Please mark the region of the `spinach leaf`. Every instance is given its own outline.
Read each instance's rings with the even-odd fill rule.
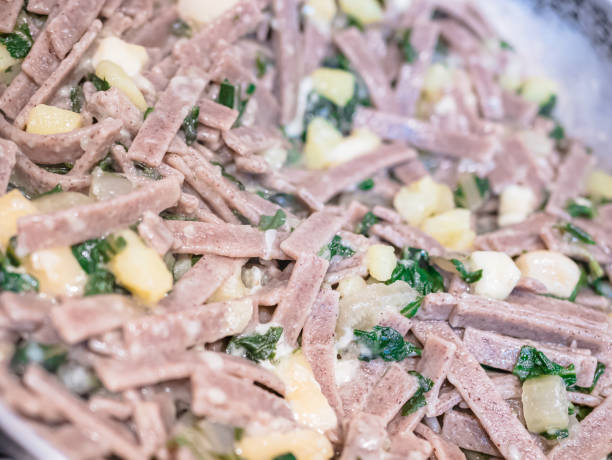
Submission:
[[[511,44],[504,40],[500,40],[499,43],[501,49],[510,50],[510,51],[514,51],[514,48]]]
[[[110,261],[112,257],[124,249],[127,243],[123,237],[115,238],[109,235],[109,237],[90,240],[84,242],[77,245],[72,246],[72,252],[79,264],[88,275],[88,280],[85,286],[84,295],[86,296],[113,293],[114,292],[123,292],[121,288],[117,285],[114,275],[104,267]]]
[[[147,107],[146,111],[144,112],[143,119],[146,120],[150,114],[154,111],[154,107]]]
[[[163,211],[159,216],[166,220],[183,221],[197,221],[197,219],[196,218],[172,213],[168,211]]]
[[[433,385],[433,381],[426,377],[415,371],[408,371],[409,374],[415,376],[418,380],[419,387],[414,395],[406,402],[402,408],[401,413],[402,416],[406,416],[416,412],[419,408],[424,407],[427,403],[425,398],[425,394],[432,389]]]
[[[567,203],[566,209],[570,216],[575,218],[577,217],[581,217],[589,219],[592,219],[597,216],[597,209],[594,203],[589,200],[585,199],[579,199],[581,201],[571,200]]]
[[[553,94],[554,95],[551,95],[547,101],[542,104],[541,105],[538,114],[541,116],[549,118],[551,117],[557,103],[557,95]]]
[[[323,67],[326,67],[338,69],[350,71],[351,69],[350,62],[347,57],[343,54],[339,52],[325,58],[323,62]]]
[[[80,113],[82,109],[85,99],[82,87],[80,84],[71,88],[70,93],[71,110],[76,113]]]
[[[108,294],[116,292],[116,281],[114,275],[106,269],[99,269],[89,275],[84,290],[84,296],[90,296],[95,295]]]
[[[377,358],[381,358],[385,361],[402,361],[408,357],[420,356],[422,351],[410,342],[406,342],[398,331],[390,327],[374,326],[373,330],[369,332],[360,330],[353,330],[357,341],[366,347],[369,351],[360,353],[359,359],[363,361],[370,361]]]
[[[159,180],[163,177],[159,171],[155,168],[151,167],[139,162],[135,162],[134,165],[138,172],[143,176],[153,180]]]
[[[237,350],[243,349],[246,357],[251,360],[257,362],[274,358],[278,341],[279,341],[283,331],[283,327],[272,327],[264,334],[255,334],[247,336],[239,336],[232,338],[227,347],[227,352],[232,353]]]
[[[318,255],[326,259],[331,260],[333,257],[338,256],[345,258],[352,257],[356,252],[351,248],[342,244],[342,240],[340,236],[336,235],[327,246],[325,246],[319,251]]]
[[[490,193],[490,183],[488,178],[481,178],[473,174],[472,176],[481,198],[486,199]],[[454,199],[456,206],[469,209],[470,205],[467,201],[466,195],[462,185],[458,185],[454,192]]]
[[[275,193],[265,190],[257,191],[257,195],[280,206],[291,210],[297,212],[305,211],[306,209],[305,205],[294,195],[285,193]]]
[[[583,393],[592,393],[600,378],[605,371],[606,367],[602,362],[598,362],[596,368],[593,381],[590,387],[583,387],[575,385],[571,387],[571,391]]]
[[[579,422],[583,420],[585,418],[592,412],[593,408],[587,406],[575,405],[574,408],[576,417]]]
[[[570,388],[574,386],[576,382],[576,372],[573,364],[564,367],[552,361],[542,352],[531,346],[522,346],[518,359],[512,373],[518,377],[523,382],[528,379],[546,375],[558,375],[564,380],[566,387]]]
[[[591,287],[598,295],[606,297],[612,299],[612,286],[609,282],[604,279],[599,278],[590,283]]]
[[[407,63],[414,63],[418,57],[418,53],[411,43],[411,36],[412,30],[408,29],[400,36],[399,42],[400,48]]]
[[[540,433],[540,435],[549,440],[555,440],[567,438],[569,436],[569,432],[568,429],[562,429],[558,430],[553,430]]]
[[[374,181],[372,178],[368,178],[360,183],[358,186],[359,189],[363,191],[367,191],[372,189],[375,185]]]
[[[243,116],[250,99],[255,92],[257,88],[255,84],[251,83],[247,86],[246,92],[247,96],[244,100],[241,96],[238,99],[238,107],[239,114],[235,123],[234,122],[234,127],[240,126],[241,122]]]
[[[451,261],[456,268],[459,273],[462,280],[469,284],[474,283],[478,281],[482,278],[483,273],[482,269],[475,271],[471,272],[467,270],[462,262],[457,259],[451,259]]]
[[[574,239],[586,244],[592,245],[596,245],[595,241],[588,232],[574,224],[569,222],[568,222],[563,225],[556,226],[562,233],[570,235]]]
[[[385,284],[391,284],[399,280],[407,282],[412,287],[421,295],[424,296],[430,293],[435,292],[443,291],[444,287],[444,281],[442,275],[430,264],[429,255],[425,250],[414,248],[406,248],[403,253],[402,259],[398,261],[390,279]]]
[[[87,78],[88,80],[92,82],[97,91],[106,91],[110,89],[110,84],[104,79],[102,79],[95,74],[94,73],[90,73]]]
[[[560,124],[556,124],[556,126],[550,131],[549,136],[552,139],[559,141],[564,139],[565,137],[565,132],[564,128]]]
[[[411,302],[405,307],[400,311],[400,313],[408,318],[411,318],[415,316],[421,306],[423,300],[423,296],[419,296],[415,301]]]
[[[62,164],[50,165],[38,165],[42,168],[51,173],[56,174],[64,175],[71,171],[72,167],[73,169],[73,164],[69,163],[60,163]]]
[[[296,460],[296,456],[291,453],[287,453],[285,454],[279,455],[273,458],[275,459],[272,460]]]
[[[15,59],[22,59],[27,56],[34,42],[27,23],[22,23],[17,27],[13,33],[8,33],[0,34],[0,43],[6,47],[9,54]]]
[[[61,184],[58,184],[50,190],[46,192],[42,193],[32,199],[37,199],[42,197],[47,196],[54,194],[59,193],[63,191]]]
[[[36,278],[26,273],[21,273],[13,270],[20,265],[20,261],[14,251],[14,246],[16,241],[15,237],[10,239],[6,256],[0,251],[0,291],[8,291],[17,293],[26,292],[38,292],[39,288],[39,283]]]
[[[221,168],[221,172],[222,176],[226,178],[232,182],[236,184],[237,187],[241,190],[245,190],[245,186],[234,176],[228,173],[225,168],[221,163],[217,162],[211,162],[213,165],[218,166]]]
[[[286,213],[282,210],[277,210],[274,216],[268,216],[262,215],[260,219],[259,225],[259,229],[265,231],[265,230],[276,229],[283,226],[286,221]]]
[[[170,27],[170,31],[172,35],[179,37],[183,37],[190,38],[192,37],[192,30],[190,26],[184,20],[178,19],[172,23]]]
[[[199,106],[194,106],[190,111],[183,121],[181,129],[183,130],[185,137],[187,145],[191,145],[196,141],[197,137],[197,133],[198,119],[200,110]]]
[[[365,215],[356,227],[355,232],[363,235],[367,236],[371,227],[376,224],[381,220],[371,212],[367,212]]]
[[[268,67],[271,63],[268,57],[263,54],[264,53],[258,52],[256,56],[256,62],[255,60],[256,69],[256,73],[258,78],[261,78],[266,75]]]
[[[234,109],[235,105],[236,91],[236,87],[233,85],[226,79],[222,84],[221,82],[219,93],[217,98],[217,102],[231,109]]]
[[[28,364],[36,364],[40,365],[48,371],[52,373],[56,372],[59,367],[66,361],[68,350],[64,345],[58,344],[49,345],[36,342],[26,342],[16,348],[10,362],[10,366],[13,371],[19,375],[23,375]]]

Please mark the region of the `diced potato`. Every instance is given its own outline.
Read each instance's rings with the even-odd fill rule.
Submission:
[[[377,244],[369,247],[366,254],[366,264],[370,275],[377,280],[383,282],[389,280],[397,264],[397,259],[395,255],[395,251],[392,246],[381,244]]]
[[[300,349],[282,359],[276,369],[277,373],[286,386],[285,398],[288,402],[295,416],[296,420],[300,425],[322,432],[335,428],[337,424],[337,419],[334,411],[330,406],[313,374],[311,367]]]
[[[261,154],[268,164],[268,165],[274,169],[281,169],[285,164],[287,160],[288,154],[286,149],[280,145],[265,149]]]
[[[581,276],[580,268],[572,259],[558,252],[542,250],[525,253],[516,260],[516,264],[523,276],[533,278],[539,281],[546,286],[548,293],[559,297],[566,298],[571,296]]]
[[[147,304],[155,304],[172,288],[173,278],[162,258],[155,250],[146,246],[136,233],[130,230],[125,230],[115,234],[116,237],[123,237],[127,244],[120,252],[111,259],[108,265],[109,270],[114,274],[118,282]]]
[[[466,250],[471,248],[476,235],[471,228],[471,211],[464,209],[454,209],[425,220],[422,226],[422,230],[448,249],[457,250]]]
[[[432,215],[448,211],[454,208],[454,201],[452,192],[449,187],[443,184],[436,184],[430,176],[426,176],[421,179],[413,183],[406,187],[402,187],[394,198],[394,207],[407,223],[414,226],[419,226],[424,220]]]
[[[529,101],[536,103],[540,105],[544,104],[550,100],[551,96],[558,94],[559,90],[558,84],[554,81],[545,77],[533,77],[526,80],[521,87],[521,95]]]
[[[211,302],[218,302],[236,299],[244,297],[246,294],[246,288],[243,284],[241,274],[242,270],[239,266],[236,271],[213,293],[209,300]]]
[[[233,300],[227,302],[226,319],[227,328],[223,331],[225,336],[233,336],[242,333],[249,323],[253,315],[253,301],[248,298],[243,298],[241,299]]]
[[[80,114],[67,110],[56,107],[43,104],[39,104],[29,111],[26,130],[29,133],[44,135],[60,134],[70,132],[82,126],[82,118]]]
[[[535,195],[531,188],[524,186],[514,185],[510,185],[503,190],[500,199],[498,219],[498,225],[503,227],[509,225],[518,223],[523,221],[537,208],[537,200]]]
[[[569,401],[564,382],[560,376],[550,375],[526,380],[523,384],[522,389],[522,400],[524,416],[528,430],[534,433],[542,433],[548,431],[553,431],[567,429],[569,424],[569,417],[568,413]]]
[[[452,84],[452,74],[450,70],[439,62],[429,67],[424,79],[424,83],[422,91],[425,99],[431,102],[435,102],[441,98],[444,93]]]
[[[130,193],[133,189],[133,184],[123,175],[104,171],[98,167],[93,170],[91,175],[92,177],[90,189],[90,195],[97,200],[106,200]]]
[[[23,264],[26,271],[38,279],[39,283],[40,292],[55,296],[81,296],[87,280],[87,276],[72,253],[69,247],[56,248],[43,250],[32,253],[24,259]]]
[[[89,196],[76,192],[60,192],[44,196],[36,199],[32,201],[40,213],[48,213],[70,208],[81,205],[90,204],[94,202]]]
[[[367,286],[365,280],[361,277],[357,275],[351,275],[344,278],[339,282],[337,289],[341,297],[345,297],[363,289]]]
[[[177,6],[180,18],[188,22],[195,22],[201,25],[212,22],[240,1],[238,0],[225,0],[221,1],[213,0],[179,0]]]
[[[19,218],[39,212],[36,207],[31,201],[24,197],[19,190],[15,189],[10,192],[0,197],[0,249],[5,250],[11,237],[17,234],[17,222]]]
[[[529,151],[531,153],[538,157],[548,157],[553,151],[555,147],[555,141],[545,132],[533,130],[526,130],[518,133],[518,137]]]
[[[340,0],[339,3],[341,10],[348,15],[356,19],[362,24],[366,25],[382,21],[384,14],[382,7],[377,0]]]
[[[0,73],[5,73],[10,67],[14,66],[20,62],[19,60],[12,57],[4,44],[0,44]]]
[[[106,60],[100,62],[96,67],[95,73],[98,77],[107,81],[111,87],[114,87],[123,92],[137,108],[144,112],[148,107],[143,95],[140,90],[133,81],[120,66],[110,61]]]
[[[600,199],[612,199],[612,175],[609,174],[601,170],[596,170],[588,178],[586,186],[588,195],[597,200]]]
[[[334,453],[330,442],[325,435],[312,430],[298,429],[287,432],[272,431],[270,434],[258,436],[244,436],[237,444],[237,454],[246,460],[269,460],[284,454],[291,453],[295,456],[297,460],[327,460],[333,457]]]
[[[134,78],[139,74],[149,61],[149,57],[146,49],[142,46],[128,43],[115,36],[111,36],[101,40],[97,49],[92,58],[93,67],[97,68],[100,63],[104,61],[110,61],[122,68],[129,77]]]
[[[320,95],[330,100],[340,107],[344,107],[354,96],[355,84],[355,78],[352,73],[341,69],[325,68],[319,68],[312,73],[311,77],[315,91]]]
[[[381,139],[375,134],[367,128],[357,128],[352,132],[350,136],[345,137],[339,144],[326,155],[326,167],[332,167],[354,159],[360,156],[370,153],[381,145]]]
[[[337,13],[337,9],[335,0],[307,0],[305,4],[304,13],[311,18],[317,23],[328,27],[331,23]]]
[[[521,277],[521,273],[511,258],[506,253],[491,251],[477,251],[471,254],[469,266],[471,271],[484,270],[480,280],[472,285],[475,294],[501,300],[505,299],[515,287]]]
[[[343,137],[339,131],[325,119],[320,117],[316,117],[310,123],[307,129],[306,142],[304,148],[304,157],[306,165],[309,169],[323,169],[328,165],[327,154],[337,146],[342,141]]]

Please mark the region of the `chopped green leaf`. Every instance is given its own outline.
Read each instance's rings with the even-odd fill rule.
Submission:
[[[553,430],[540,433],[540,435],[549,440],[555,440],[567,438],[569,436],[569,432],[568,429],[562,429],[558,430]]]
[[[185,118],[182,124],[181,128],[185,136],[186,144],[191,145],[196,141],[197,137],[197,133],[198,119],[200,110],[199,106],[193,106],[189,113]]]
[[[378,223],[381,220],[371,212],[367,212],[357,226],[354,232],[367,236],[369,231],[372,226]]]
[[[467,270],[462,262],[457,259],[451,259],[451,261],[459,273],[462,280],[469,284],[474,283],[478,281],[482,278],[483,273],[482,269],[475,271],[471,272]]]
[[[278,341],[279,341],[283,331],[283,327],[272,327],[264,334],[255,334],[247,336],[239,336],[232,338],[228,345],[227,350],[228,353],[233,353],[242,349],[248,359],[257,362],[274,358]]]
[[[557,95],[554,94],[549,97],[549,99],[540,106],[539,113],[537,113],[541,116],[550,118],[556,106],[557,102]]]
[[[71,171],[72,167],[73,169],[73,164],[69,163],[61,163],[63,164],[49,165],[41,165],[39,166],[51,173],[56,174],[64,175]]]
[[[24,374],[26,367],[30,364],[36,364],[40,365],[48,371],[52,373],[56,372],[61,365],[66,361],[68,350],[64,345],[58,344],[49,345],[36,342],[27,342],[16,348],[10,362],[10,366],[13,371],[20,375]]]
[[[350,71],[351,67],[350,62],[346,56],[339,52],[325,58],[323,62],[323,67],[326,67],[338,69]]]
[[[429,256],[427,252],[421,249],[411,248],[406,248],[403,253],[402,259],[398,261],[390,279],[385,284],[391,284],[399,280],[407,282],[412,287],[423,296],[433,292],[444,291],[444,280],[442,276],[430,263]]]
[[[102,79],[93,73],[90,73],[87,78],[88,80],[92,82],[97,91],[106,91],[110,89],[110,84],[104,79]]]
[[[287,453],[285,454],[279,455],[273,458],[275,459],[272,460],[296,460],[296,456],[291,453]]]
[[[218,162],[211,162],[212,164],[220,167],[222,176],[226,178],[237,185],[237,187],[241,190],[245,190],[245,186],[234,176],[226,171],[225,167],[220,163]]]
[[[256,56],[256,61],[255,61],[257,73],[257,78],[261,78],[266,75],[269,64],[270,66],[270,62],[269,60],[265,55],[260,52],[258,52]]]
[[[425,398],[425,394],[432,389],[433,385],[433,381],[426,377],[415,371],[408,371],[409,374],[415,376],[418,381],[419,387],[414,395],[406,402],[402,408],[401,413],[402,416],[406,416],[416,412],[419,408],[424,407],[427,403]]]
[[[565,132],[564,127],[557,123],[553,130],[549,133],[549,137],[555,140],[559,141],[564,139],[565,137]]]
[[[576,382],[576,373],[573,363],[566,368],[552,361],[542,352],[533,347],[527,346],[522,346],[517,362],[513,370],[513,374],[517,376],[522,382],[529,379],[545,375],[558,375],[564,380],[566,387],[570,388],[574,386]]]
[[[369,332],[360,330],[353,330],[357,341],[367,349],[360,354],[359,359],[363,361],[370,361],[377,358],[381,358],[385,361],[402,361],[408,357],[421,356],[421,350],[410,342],[406,342],[398,331],[390,327],[374,326],[373,330]]]
[[[186,22],[181,19],[178,19],[172,23],[170,27],[170,31],[172,35],[179,37],[183,37],[190,38],[192,35],[192,30],[190,26]]]
[[[423,300],[423,296],[419,296],[415,301],[411,302],[399,312],[407,318],[411,318],[414,317],[420,308]]]
[[[50,190],[46,192],[40,194],[33,199],[37,199],[46,196],[62,192],[63,190],[61,184],[58,184]]]
[[[219,93],[217,98],[217,102],[233,110],[235,106],[236,91],[236,87],[230,83],[227,79],[222,83],[221,82]]]
[[[469,177],[465,178],[465,180],[473,181],[473,183],[466,183],[466,187],[468,186],[472,188],[475,186],[481,201],[486,199],[490,193],[490,183],[488,178],[481,178],[473,174]],[[473,199],[467,196],[463,185],[459,184],[454,193],[455,204],[459,207],[471,209]],[[477,195],[475,191],[473,195]]]
[[[374,181],[372,178],[368,178],[359,184],[358,187],[360,190],[367,191],[372,189],[375,185]]]
[[[135,162],[134,165],[138,172],[143,176],[153,180],[159,180],[163,177],[159,171],[155,168],[151,167],[139,162]]]
[[[146,111],[145,111],[143,116],[144,120],[146,120],[150,114],[154,111],[154,107],[147,107]]]
[[[510,50],[510,51],[514,51],[514,47],[511,44],[504,40],[500,40],[499,44],[501,49]]]
[[[297,196],[291,194],[283,193],[274,193],[267,191],[261,190],[257,192],[259,196],[280,206],[291,210],[295,212],[298,212],[306,210],[305,205],[299,200]]]
[[[121,288],[117,286],[115,278],[113,274],[104,267],[110,261],[112,257],[124,249],[127,243],[123,237],[115,238],[110,236],[105,238],[95,239],[86,241],[77,245],[72,246],[72,252],[79,264],[88,275],[88,280],[85,287],[84,294],[86,296],[121,292]]]
[[[3,263],[7,263],[15,267],[21,266],[21,260],[16,251],[17,245],[17,236],[12,236],[9,240],[6,251],[6,258],[7,260]]]
[[[247,86],[246,93],[246,94],[251,95],[253,95],[255,92],[257,87],[255,84],[251,83]]]
[[[109,152],[97,165],[101,170],[106,172],[113,171],[113,161],[112,157]]]
[[[27,56],[34,42],[27,23],[24,22],[17,27],[13,33],[8,33],[0,34],[0,43],[4,45],[11,56],[15,59],[22,59]]]
[[[598,295],[612,299],[612,286],[609,281],[607,281],[604,279],[598,279],[591,282],[591,287]]]
[[[286,221],[286,213],[282,210],[277,210],[274,216],[268,216],[262,215],[260,219],[259,225],[259,229],[265,231],[265,230],[276,229],[283,226]]]
[[[411,43],[411,29],[407,29],[402,35],[399,40],[400,48],[407,63],[414,63],[418,57],[418,52]]]
[[[602,362],[598,362],[596,368],[593,381],[590,387],[583,387],[575,385],[571,387],[572,391],[584,393],[590,393],[594,390],[597,383],[602,375],[604,374],[606,367]]]
[[[76,113],[80,113],[82,109],[83,105],[85,101],[83,90],[81,84],[71,88],[70,93],[71,110]]]
[[[578,200],[570,200],[567,205],[566,209],[570,216],[575,218],[580,217],[590,219],[592,219],[597,216],[597,209],[594,203],[589,200],[582,198]]]
[[[583,420],[585,418],[592,412],[593,408],[587,406],[575,405],[574,408],[576,417],[579,422]]]
[[[589,233],[588,233],[583,229],[572,223],[569,222],[565,224],[556,227],[564,233],[570,235],[574,239],[586,244],[592,245],[596,245],[596,243]]]
[[[333,257],[338,256],[345,258],[352,257],[356,252],[351,248],[342,244],[342,240],[340,236],[336,234],[333,238],[329,244],[325,246],[319,251],[318,255],[326,259],[331,260]]]
[[[24,292],[39,292],[39,283],[36,278],[26,273],[20,273],[11,271],[8,269],[3,267],[0,271],[0,291],[7,291],[19,293]]]
[[[240,97],[238,98],[237,107],[239,114],[235,123],[233,127],[240,126],[243,115],[250,100],[252,95],[254,94],[257,88],[255,84],[250,83],[247,87],[245,92],[248,97],[244,98]]]
[[[106,269],[99,269],[88,276],[88,279],[84,289],[84,296],[89,296],[105,294],[110,294],[115,292],[116,282],[114,275]]]
[[[172,213],[168,211],[163,211],[159,216],[166,220],[185,221],[197,221],[197,219],[196,218]]]

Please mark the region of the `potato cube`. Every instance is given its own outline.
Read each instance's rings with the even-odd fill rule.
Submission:
[[[541,105],[547,103],[553,95],[556,95],[559,91],[559,85],[554,81],[545,77],[531,77],[525,81],[521,87],[521,95],[527,100]]]
[[[506,226],[522,222],[537,208],[537,200],[535,195],[531,188],[524,186],[514,185],[510,185],[503,190],[500,199],[498,222],[498,226]]]
[[[506,298],[514,288],[521,277],[521,273],[511,258],[506,253],[491,251],[476,251],[470,255],[470,271],[483,270],[481,279],[477,282],[473,284],[474,294],[502,300]]]
[[[134,78],[139,74],[149,61],[149,57],[146,49],[142,46],[128,43],[115,36],[111,36],[101,40],[99,45],[92,59],[93,68],[97,68],[102,61],[110,61],[122,68],[129,77]]]
[[[452,75],[450,70],[442,64],[436,63],[429,67],[424,79],[424,83],[422,91],[424,97],[427,101],[434,102],[438,101],[443,95],[445,91],[451,87],[452,83]]]
[[[43,104],[39,104],[31,109],[28,116],[26,131],[33,134],[48,135],[65,133],[70,132],[81,127],[82,123],[82,118],[80,114],[67,110],[56,107]]]
[[[366,265],[371,276],[377,280],[383,282],[389,280],[397,264],[397,259],[395,255],[395,251],[392,246],[381,244],[377,244],[369,247],[366,254]]]
[[[111,87],[114,87],[123,92],[137,108],[144,112],[148,106],[140,90],[133,81],[120,66],[108,60],[104,60],[97,65],[95,73],[100,78],[106,80]]]
[[[601,170],[595,170],[588,178],[586,186],[588,195],[597,200],[602,199],[612,200],[612,175],[609,174]]]
[[[548,293],[563,298],[569,298],[572,294],[581,277],[580,269],[576,263],[568,257],[558,252],[542,250],[525,253],[516,260],[516,264],[523,276],[532,278],[539,281],[546,286]]]
[[[407,223],[414,226],[419,226],[424,220],[432,215],[448,211],[454,208],[454,201],[452,192],[448,186],[435,183],[430,176],[426,176],[421,179],[413,183],[406,187],[402,187],[394,198],[394,207]]]
[[[364,25],[375,23],[382,21],[384,14],[381,6],[377,0],[340,0],[339,3],[341,10],[349,16],[354,18]]]
[[[326,158],[325,166],[330,167],[338,165],[369,153],[379,147],[381,143],[381,139],[375,134],[367,128],[357,128],[351,135],[346,137],[330,151],[327,153]]]
[[[80,266],[69,247],[56,248],[37,251],[25,258],[23,262],[26,271],[38,279],[39,283],[40,292],[55,296],[81,296],[87,281],[87,275]]]
[[[155,250],[146,246],[136,233],[130,230],[125,230],[115,234],[116,238],[123,237],[127,245],[116,255],[110,261],[108,265],[109,270],[113,273],[119,283],[147,304],[154,304],[163,298],[173,285],[173,278],[162,258]]]
[[[180,18],[188,22],[195,22],[201,25],[209,23],[216,19],[240,1],[238,0],[225,0],[221,1],[211,0],[179,0],[177,6]]]
[[[313,19],[317,23],[329,27],[329,26],[337,13],[337,9],[335,0],[307,0],[305,4],[304,14]]]
[[[77,206],[94,203],[94,200],[88,196],[78,192],[60,192],[44,196],[36,199],[32,201],[40,213],[48,213],[71,208]]]
[[[15,189],[10,192],[0,197],[0,249],[5,250],[11,237],[17,234],[17,222],[20,217],[38,213],[36,206],[31,201],[24,197],[19,190]]]
[[[341,297],[346,297],[344,296],[350,295],[359,291],[366,288],[367,285],[365,281],[361,276],[355,275],[351,275],[344,278],[339,282],[337,289]]]
[[[243,437],[237,444],[237,454],[246,460],[269,460],[288,453],[292,453],[298,460],[328,460],[334,456],[333,448],[330,442],[325,435],[314,430],[298,429],[286,432],[273,431],[266,435],[252,436],[248,435]]]
[[[457,250],[466,250],[471,248],[476,235],[471,228],[471,211],[464,209],[455,209],[426,219],[422,226],[422,230],[448,249]]]
[[[209,299],[209,302],[218,302],[237,299],[246,296],[246,288],[243,283],[241,275],[242,270],[239,266],[236,271],[215,291]]]
[[[353,98],[355,87],[355,78],[353,74],[345,70],[328,68],[319,68],[312,73],[311,77],[315,91],[320,95],[328,99],[338,106],[343,107]]]
[[[548,431],[553,431],[567,429],[569,425],[569,417],[568,413],[569,401],[564,382],[560,376],[553,375],[549,375],[526,380],[523,384],[522,389],[522,400],[524,416],[528,430],[534,433],[542,433]]]
[[[343,137],[339,131],[325,119],[320,117],[316,117],[310,123],[307,129],[306,142],[304,148],[304,157],[306,165],[309,169],[324,169],[328,164],[327,154],[337,146],[342,141]]]

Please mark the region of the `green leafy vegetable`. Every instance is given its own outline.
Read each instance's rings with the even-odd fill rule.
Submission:
[[[4,45],[11,56],[15,59],[22,59],[27,56],[32,46],[34,41],[30,32],[28,24],[24,22],[17,27],[13,33],[8,33],[0,34],[0,43]]]
[[[234,122],[234,127],[239,126],[241,123],[242,118],[252,95],[256,92],[256,84],[250,83],[247,87],[245,92],[247,96],[246,98],[238,97],[238,107],[239,114],[235,123]]]
[[[116,281],[114,275],[106,269],[101,268],[88,276],[88,279],[84,289],[84,296],[88,296],[106,294],[116,292]]]
[[[279,455],[273,458],[275,459],[272,460],[296,460],[296,456],[291,453],[287,453],[285,454]]]
[[[590,284],[592,289],[599,295],[612,299],[612,286],[609,281],[600,278],[600,279],[595,280]]]
[[[280,206],[291,210],[297,212],[305,211],[306,209],[305,205],[295,195],[284,193],[275,193],[264,190],[261,190],[257,192],[259,196]]]
[[[102,79],[93,73],[90,73],[87,78],[88,80],[92,82],[97,91],[106,91],[110,89],[110,84],[104,79]]]
[[[553,430],[540,433],[540,435],[549,440],[555,440],[567,438],[569,436],[569,432],[568,429],[562,429],[558,430]]]
[[[143,116],[144,120],[146,120],[150,114],[154,111],[154,107],[147,107],[146,111],[145,111]]]
[[[19,375],[22,375],[29,364],[36,364],[40,365],[48,371],[53,373],[67,360],[67,349],[64,345],[58,344],[49,345],[36,342],[27,342],[16,348],[10,362],[11,369]]]
[[[406,342],[398,331],[390,327],[374,326],[373,330],[369,332],[360,330],[354,330],[355,339],[367,348],[367,352],[362,352],[358,358],[363,361],[370,361],[377,358],[381,358],[385,361],[401,361],[408,357],[421,356],[421,350],[410,342]]]
[[[579,422],[583,420],[585,418],[592,412],[593,408],[587,406],[575,405],[574,408],[576,417]]]
[[[550,96],[548,100],[541,105],[538,114],[541,116],[550,118],[556,106],[557,102],[557,95],[554,94]]]
[[[482,278],[483,273],[482,269],[475,271],[471,272],[467,270],[462,262],[457,259],[451,259],[451,261],[456,268],[459,273],[462,280],[469,284],[474,283],[478,281]]]
[[[511,44],[504,40],[500,40],[499,44],[501,49],[510,50],[510,51],[514,51],[514,47]]]
[[[226,171],[225,167],[220,163],[218,162],[211,162],[213,165],[218,166],[221,168],[221,172],[222,176],[226,178],[237,185],[237,187],[241,190],[245,190],[245,186],[234,176]]]
[[[73,164],[69,163],[60,163],[62,164],[50,165],[41,165],[39,166],[51,173],[56,174],[64,175],[71,171],[72,167],[73,169]]]
[[[6,256],[0,251],[0,291],[7,291],[19,293],[24,292],[38,292],[39,288],[39,283],[36,278],[26,273],[21,273],[15,270],[21,263],[14,250],[16,242],[15,237],[10,239]]]
[[[475,175],[471,175],[471,180],[473,180],[481,199],[485,199],[489,196],[490,192],[490,183],[488,178],[481,178]],[[470,209],[471,202],[470,204],[463,187],[460,183],[454,192],[454,196],[455,204],[459,207]]]
[[[411,63],[415,62],[418,57],[418,52],[411,43],[411,34],[412,30],[408,29],[400,36],[399,42],[400,48],[407,63]]]
[[[172,213],[168,211],[163,211],[159,216],[166,220],[185,221],[197,221],[197,219],[196,218]]]
[[[414,248],[408,248],[403,251],[402,259],[399,260],[393,272],[391,277],[385,284],[391,284],[399,280],[407,282],[412,287],[421,295],[424,296],[430,293],[444,291],[444,280],[441,274],[430,264],[429,255],[425,250]]]
[[[276,229],[283,226],[286,221],[286,213],[282,210],[277,210],[274,216],[268,216],[262,215],[260,219],[259,226],[259,230],[264,230]]]
[[[50,195],[62,192],[63,190],[61,184],[58,184],[50,190],[46,192],[42,193],[35,197],[35,199]]]
[[[112,257],[124,249],[127,243],[123,237],[115,238],[109,235],[109,237],[90,240],[84,242],[77,245],[72,246],[72,252],[79,264],[88,275],[88,280],[85,287],[84,294],[86,296],[122,292],[122,290],[116,283],[114,275],[104,267]]]
[[[374,181],[372,178],[368,178],[359,184],[358,187],[360,190],[367,191],[372,189],[375,185]]]
[[[83,105],[85,101],[83,90],[81,84],[71,88],[70,93],[71,110],[76,113],[80,113],[82,109]]]
[[[190,38],[192,35],[192,30],[190,26],[184,20],[178,19],[172,23],[170,27],[170,31],[172,35],[179,37],[183,37]]]
[[[350,71],[351,69],[350,62],[343,53],[337,53],[336,54],[326,57],[323,62],[323,66],[326,67],[344,70]]]
[[[231,109],[234,109],[235,105],[236,91],[236,87],[230,83],[227,79],[222,83],[221,82],[219,93],[217,98],[217,102]]]
[[[572,391],[584,393],[590,393],[594,390],[597,383],[602,375],[604,374],[606,367],[602,362],[598,362],[596,368],[593,381],[590,387],[583,387],[575,385],[571,388]]]
[[[411,302],[399,312],[407,318],[411,318],[415,316],[421,306],[423,300],[423,296],[419,296],[415,301]]]
[[[189,113],[185,118],[182,124],[181,128],[185,136],[186,144],[191,145],[196,141],[197,137],[197,133],[198,119],[200,110],[199,106],[193,106]]]
[[[552,361],[542,352],[533,347],[527,346],[522,346],[517,362],[513,370],[513,374],[515,375],[523,382],[528,379],[534,378],[545,375],[557,375],[561,377],[568,388],[573,387],[576,382],[576,373],[573,363],[566,368]]]
[[[163,177],[159,171],[155,168],[151,167],[139,162],[135,162],[134,165],[138,172],[143,176],[153,180],[159,180]]]
[[[565,132],[564,127],[557,123],[553,130],[549,133],[549,137],[555,140],[559,141],[565,138]]]
[[[241,349],[244,351],[246,358],[256,362],[275,358],[276,346],[283,332],[283,327],[272,327],[264,334],[255,334],[247,336],[238,336],[233,338],[229,343],[227,349],[228,354]]]
[[[588,232],[574,224],[569,222],[562,225],[556,227],[565,234],[570,235],[574,239],[586,244],[592,245],[596,245],[595,241]]]
[[[415,376],[418,380],[419,387],[414,395],[406,402],[402,408],[401,413],[402,416],[406,416],[416,412],[419,408],[424,407],[427,403],[425,398],[425,394],[432,389],[433,385],[433,381],[426,377],[415,371],[408,371],[409,374]]]
[[[376,224],[381,220],[371,212],[367,212],[360,222],[358,224],[354,232],[367,236],[371,227]]]
[[[590,219],[592,219],[597,216],[597,209],[594,203],[589,200],[585,199],[580,199],[580,201],[572,200],[569,201],[566,207],[566,209],[570,216],[575,218],[580,217]]]
[[[255,60],[257,75],[258,78],[261,78],[266,75],[268,67],[271,64],[269,59],[265,55],[260,52],[258,52],[256,56],[256,62]]]
[[[318,255],[326,259],[331,260],[333,257],[338,256],[345,258],[352,257],[356,252],[351,248],[342,244],[342,240],[340,236],[336,234],[333,238],[329,244],[325,246],[319,251]]]

